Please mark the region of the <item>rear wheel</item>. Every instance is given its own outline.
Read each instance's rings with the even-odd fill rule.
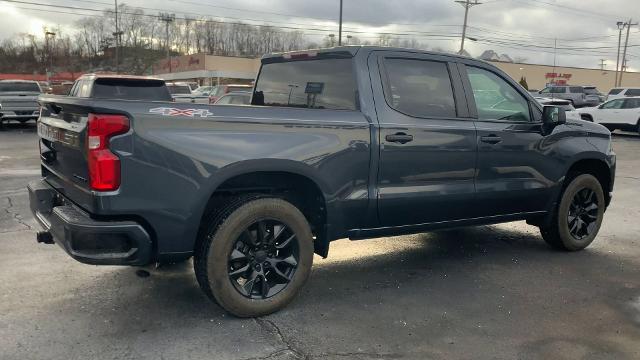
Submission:
[[[313,239],[309,224],[303,214],[292,204],[284,200],[276,198],[243,197],[229,202],[208,225],[195,255],[194,264],[197,279],[204,292],[229,312],[240,317],[251,317],[265,315],[279,310],[291,302],[309,278],[313,257]]]
[[[600,183],[593,175],[587,174],[573,175],[569,183],[564,189],[560,201],[552,215],[551,223],[540,228],[542,236],[547,243],[557,249],[568,251],[576,251],[586,248],[595,238],[601,225],[605,208],[605,202],[603,190]]]

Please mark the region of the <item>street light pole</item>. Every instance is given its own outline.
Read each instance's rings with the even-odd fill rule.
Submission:
[[[473,0],[473,2],[470,1],[472,0],[456,0],[455,2],[460,4],[461,5],[465,8],[464,20],[462,33],[461,44],[460,48],[459,53],[462,53],[464,50],[464,44],[466,35],[468,16],[469,9],[473,6],[483,4],[477,1],[479,0]]]
[[[343,8],[343,0],[340,0],[339,22],[339,27],[338,42],[338,46],[341,46],[342,42],[341,43],[342,35],[342,26]]]

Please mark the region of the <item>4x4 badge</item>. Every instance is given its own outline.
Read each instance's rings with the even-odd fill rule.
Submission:
[[[167,107],[158,107],[149,109],[149,113],[158,114],[165,116],[175,116],[198,117],[211,117],[215,115],[207,109],[183,109]]]

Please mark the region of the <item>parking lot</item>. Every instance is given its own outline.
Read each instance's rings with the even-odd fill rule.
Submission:
[[[523,222],[355,242],[343,240],[332,243],[329,259],[316,258],[310,283],[292,304],[276,314],[256,319],[235,319],[205,297],[196,284],[191,262],[147,268],[89,266],[74,261],[56,246],[35,243],[36,225],[28,209],[27,182],[38,177],[39,169],[35,126],[10,124],[0,134],[0,359],[309,359],[322,358],[379,359],[470,358],[640,359],[640,204],[638,200],[640,181],[640,137],[631,133],[616,133],[613,144],[619,159],[613,202],[606,214],[600,235],[587,250],[575,253],[555,252],[545,245],[536,229]]]

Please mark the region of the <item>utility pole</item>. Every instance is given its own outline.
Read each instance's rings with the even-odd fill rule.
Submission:
[[[615,74],[614,87],[618,87],[619,64],[620,57],[621,39],[623,29],[626,27],[626,23],[622,22],[623,21],[618,21],[616,24],[618,28],[619,32],[617,55]]]
[[[459,53],[462,53],[464,50],[464,45],[466,34],[468,16],[469,8],[473,7],[474,6],[482,4],[477,0],[457,0],[454,2],[458,3],[464,7],[465,9],[464,21],[463,26],[461,42]]]
[[[119,73],[119,50],[121,39],[123,32],[119,30],[118,15],[118,5],[117,0],[114,0],[115,4],[115,31],[113,34],[115,38],[115,63],[116,73]]]
[[[623,75],[625,70],[626,58],[628,44],[630,29],[633,25],[634,26],[638,25],[638,23],[632,23],[632,19],[629,19],[629,21],[627,24],[627,29],[625,42],[622,59],[622,66],[617,86],[621,86],[622,84]]]
[[[338,46],[341,46],[342,42],[341,40],[342,38],[342,26],[343,8],[343,0],[340,0],[339,22],[339,27],[338,42]]]
[[[604,71],[605,69],[605,65],[606,59],[600,59],[600,67],[601,71]]]
[[[171,66],[171,60],[169,42],[169,24],[174,21],[175,21],[175,14],[164,13],[160,13],[160,20],[164,22],[165,22],[166,39],[165,48],[166,46],[167,57],[169,68],[169,73],[173,72],[172,71]]]

